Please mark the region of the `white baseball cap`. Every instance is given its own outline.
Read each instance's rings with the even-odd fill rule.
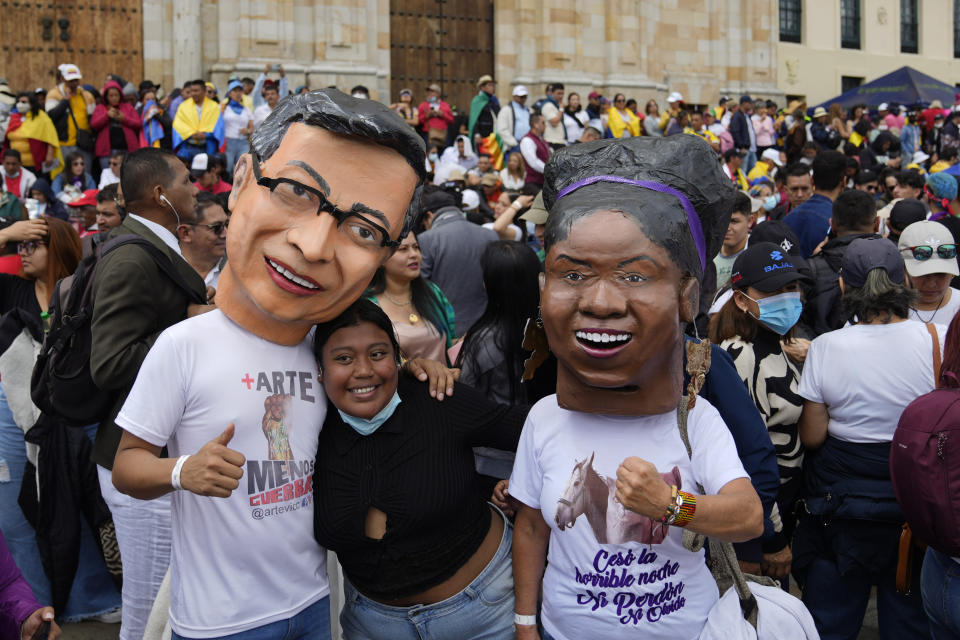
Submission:
[[[881,103],[878,107],[878,111],[885,111],[889,110],[888,107],[888,103],[884,102],[886,103]]]
[[[901,234],[898,245],[905,263],[907,273],[912,277],[917,277],[937,273],[944,273],[956,276],[960,275],[956,257],[943,258],[938,255],[938,248],[942,245],[953,245],[955,241],[950,231],[946,226],[936,222],[927,220],[913,223],[906,227]],[[904,250],[919,246],[929,246],[933,251],[932,256],[925,260],[917,260],[911,251]]]
[[[209,161],[207,153],[199,153],[193,157],[191,165],[191,171],[198,172],[202,172],[206,171],[209,165]]]
[[[479,194],[475,191],[471,189],[465,189],[462,194],[462,209],[465,211],[470,211],[475,210],[479,207],[480,201]]]
[[[82,74],[77,66],[73,64],[68,63],[59,65],[58,70],[65,81],[68,81],[82,78]]]
[[[683,102],[683,95],[678,92],[674,91],[669,94],[667,98],[667,103]]]
[[[781,163],[779,151],[772,149],[767,149],[762,153],[761,158],[764,160],[769,161],[779,167]]]
[[[529,96],[527,88],[523,85],[518,85],[512,89],[512,96],[524,97],[522,96]]]

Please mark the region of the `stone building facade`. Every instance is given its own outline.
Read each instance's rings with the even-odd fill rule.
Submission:
[[[680,91],[689,103],[712,106],[719,95],[748,93],[782,100],[783,93],[777,88],[777,5],[769,0],[477,0],[276,0],[143,0],[144,76],[171,88],[192,77],[204,77],[222,87],[231,74],[257,76],[267,63],[283,63],[292,88],[303,83],[312,88],[334,85],[345,90],[359,83],[369,87],[373,98],[386,102],[408,83],[419,100],[428,82],[422,73],[398,84],[391,79],[397,70],[400,13],[429,24],[433,11],[446,12],[446,20],[456,20],[458,11],[489,10],[493,20],[469,22],[467,28],[492,28],[493,49],[490,55],[457,52],[457,43],[470,51],[469,35],[447,44],[442,55],[476,55],[468,69],[449,79],[464,97],[476,92],[471,83],[486,72],[499,80],[497,92],[502,100],[509,100],[511,85],[523,83],[537,96],[547,82],[560,81],[583,95],[595,89],[607,95],[621,91],[643,103],[648,98],[664,99],[668,91]]]

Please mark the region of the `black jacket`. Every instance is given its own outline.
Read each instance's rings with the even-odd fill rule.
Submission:
[[[731,118],[729,127],[729,131],[734,142],[734,146],[738,149],[744,149],[749,150],[751,146],[751,142],[748,127],[752,127],[752,123],[744,113],[738,110]]]
[[[854,239],[877,236],[875,233],[846,235],[829,240],[818,253],[807,260],[812,286],[805,304],[801,321],[812,329],[815,336],[830,331],[841,328],[848,319],[842,314],[841,297],[838,280],[842,258],[847,247]]]

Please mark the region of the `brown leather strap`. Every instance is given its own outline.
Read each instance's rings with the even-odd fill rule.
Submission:
[[[942,361],[941,356],[941,352],[938,334],[936,327],[933,323],[925,323],[926,327],[932,338],[933,344],[933,361],[934,379],[935,387],[939,386],[940,371]]]
[[[912,573],[912,559],[913,555],[912,532],[908,523],[904,523],[898,546],[898,560],[896,570],[896,588],[899,593],[906,595],[910,593]]]

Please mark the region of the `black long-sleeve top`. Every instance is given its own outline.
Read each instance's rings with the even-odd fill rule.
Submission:
[[[472,388],[457,383],[454,395],[439,402],[429,396],[428,385],[401,374],[398,389],[402,401],[392,416],[373,434],[363,437],[344,422],[331,403],[321,432],[313,482],[315,501],[315,536],[319,543],[336,552],[347,578],[362,593],[376,598],[395,599],[417,594],[441,583],[453,576],[477,551],[489,530],[491,513],[475,479],[473,446],[486,446],[515,451],[529,407],[498,406]],[[381,541],[365,536],[366,515],[373,506],[387,515],[386,532]]]

